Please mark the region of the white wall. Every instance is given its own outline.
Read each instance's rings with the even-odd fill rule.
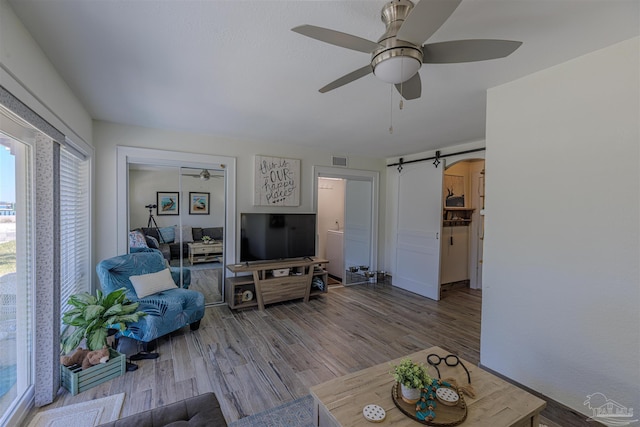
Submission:
[[[622,405],[640,411],[640,276],[638,267],[640,255],[639,77],[640,39],[635,38],[490,90],[488,94],[486,150],[486,215],[481,344],[481,363],[586,415],[592,415],[583,404],[588,394],[599,392]]]
[[[55,127],[76,142],[81,141],[91,144],[92,136],[92,123],[91,118],[82,105],[66,84],[19,20],[6,0],[0,0],[0,84],[15,96]]]
[[[116,180],[124,177],[116,177],[116,145],[127,146],[235,157],[236,161],[237,221],[241,212],[313,212],[313,165],[331,165],[331,153],[307,148],[268,144],[195,134],[121,125],[97,121],[94,124],[94,138],[98,162],[96,166],[97,186],[96,191],[98,195],[96,202],[97,220],[99,227],[97,231],[97,239],[100,243],[97,249],[97,260],[117,255],[117,242],[115,233],[117,220]],[[299,207],[253,207],[254,155],[265,155],[301,159],[301,194]],[[376,171],[386,173],[384,159],[376,159],[349,157],[350,168]],[[381,185],[380,200],[384,202],[385,185]],[[381,212],[380,225],[384,223],[384,212]],[[385,233],[381,226],[379,232],[382,240]],[[381,247],[378,256],[383,257]]]

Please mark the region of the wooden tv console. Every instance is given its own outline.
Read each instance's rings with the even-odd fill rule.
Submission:
[[[231,309],[257,307],[262,311],[267,304],[303,298],[305,302],[309,301],[310,296],[322,294],[327,292],[327,285],[328,275],[324,267],[329,261],[316,258],[308,258],[304,259],[262,262],[254,262],[226,265],[227,269],[237,276],[226,278],[225,285],[226,301]],[[319,277],[324,283],[323,290],[312,288],[312,281],[314,277]],[[274,275],[274,271],[289,269],[289,274],[279,277]],[[243,294],[253,294],[253,299],[243,302],[241,298]],[[252,273],[252,275],[237,275],[243,273]]]

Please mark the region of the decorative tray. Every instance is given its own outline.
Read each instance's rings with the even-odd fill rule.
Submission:
[[[457,393],[459,397],[457,404],[450,406],[437,401],[434,411],[436,415],[434,419],[430,420],[422,420],[416,417],[416,404],[410,404],[405,402],[400,395],[400,387],[398,383],[394,383],[391,392],[392,399],[394,403],[400,411],[410,418],[422,424],[432,426],[439,426],[444,427],[460,425],[467,418],[467,406],[464,400],[462,393],[457,390],[454,386],[448,387]],[[446,388],[443,384],[442,388]]]

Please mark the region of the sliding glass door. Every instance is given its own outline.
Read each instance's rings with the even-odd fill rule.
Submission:
[[[33,384],[33,273],[33,214],[32,205],[33,183],[32,162],[33,150],[29,142],[31,131],[0,109],[0,425],[6,425]]]

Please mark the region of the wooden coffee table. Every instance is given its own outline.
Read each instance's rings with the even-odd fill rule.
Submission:
[[[362,413],[363,408],[369,404],[380,405],[386,412],[386,418],[378,425],[409,426],[422,425],[403,414],[395,405],[390,394],[394,379],[390,374],[391,366],[399,363],[402,358],[398,359],[337,378],[311,388],[311,393],[314,399],[314,419],[317,426],[347,426],[351,427],[375,425],[365,419]],[[468,409],[467,418],[460,426],[474,426],[499,427],[503,426],[538,427],[540,411],[546,406],[546,402],[478,367],[461,359],[470,372],[472,384],[476,392],[475,398],[463,395]],[[448,367],[442,362],[439,368],[443,377],[454,377],[460,386],[468,383],[463,367]],[[428,354],[434,353],[444,357],[450,353],[438,347],[433,347],[406,356],[417,362],[422,362],[427,366],[426,360]],[[428,370],[432,376],[438,376],[431,366]]]

